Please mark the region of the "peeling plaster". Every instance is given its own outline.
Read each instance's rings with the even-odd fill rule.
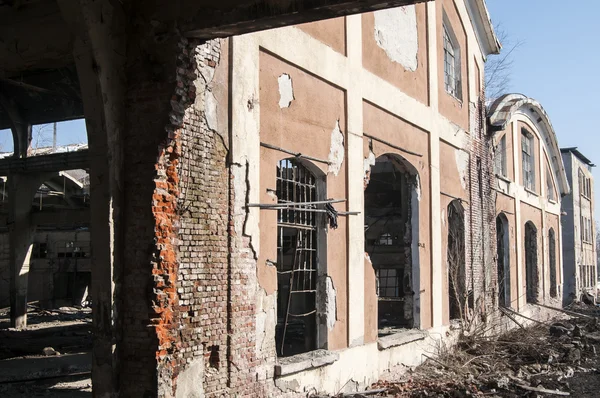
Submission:
[[[330,276],[327,276],[319,281],[319,289],[323,298],[324,299],[318,301],[318,309],[321,319],[325,318],[323,323],[326,324],[329,331],[333,330],[334,327],[337,320],[337,293],[333,284],[333,281]]]
[[[370,179],[370,173],[371,167],[373,167],[376,163],[376,159],[375,155],[371,149],[369,151],[369,155],[368,157],[364,159],[364,172],[363,176],[364,180],[364,183],[365,189],[368,184]]]
[[[287,74],[283,74],[278,78],[279,88],[279,92],[280,96],[279,105],[280,108],[288,108],[293,100],[295,99],[294,97],[291,77]]]
[[[218,131],[218,120],[217,105],[217,101],[212,91],[207,90],[205,93],[205,107],[204,109],[206,121],[209,128],[214,131]]]
[[[328,159],[329,163],[328,173],[333,173],[337,177],[344,159],[345,154],[344,141],[344,136],[340,129],[339,122],[340,120],[336,121],[336,125],[331,134],[331,145]]]
[[[333,284],[331,277],[327,276],[325,282],[326,280],[326,291],[325,310],[327,327],[331,331],[334,327],[337,320],[337,314],[336,291]]]
[[[460,150],[455,150],[455,159],[457,168],[459,172],[461,185],[464,190],[467,190],[467,184],[469,173],[469,155],[466,151]]]
[[[418,52],[418,36],[416,14],[416,10],[414,5],[408,6],[376,11],[374,14],[375,23],[374,34],[377,45],[385,51],[387,55],[392,61],[400,64],[407,70],[412,72],[416,71],[418,64],[417,56]]]
[[[203,357],[189,365],[186,370],[179,374],[177,378],[177,384],[175,398],[201,398],[205,396],[203,386],[202,380],[204,380],[204,370],[205,366]]]
[[[419,175],[416,175],[415,180],[415,184],[416,198],[420,203],[422,194],[421,189],[420,179]]]
[[[264,288],[259,288],[257,293],[256,326],[256,350],[257,356],[262,357],[264,356],[260,354],[269,348],[269,347],[275,339],[275,333],[277,320],[276,317],[276,293],[268,295]]]

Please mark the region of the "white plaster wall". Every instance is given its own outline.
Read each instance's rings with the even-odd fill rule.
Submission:
[[[418,38],[416,12],[415,5],[381,10],[374,12],[374,34],[377,45],[383,49],[391,60],[404,66],[407,71],[415,71],[418,66],[417,56],[418,52]]]

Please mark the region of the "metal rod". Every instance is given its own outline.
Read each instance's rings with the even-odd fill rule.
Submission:
[[[313,161],[322,163],[330,165],[329,161],[313,157],[299,153],[284,149],[284,148],[279,147],[269,144],[262,142],[260,142],[260,146],[271,149],[286,153],[294,156],[298,158],[302,158]]]
[[[330,199],[321,201],[297,202],[280,203],[274,204],[259,204],[253,203],[254,204],[249,204],[245,207],[280,207],[284,206],[305,205],[312,205],[332,203],[337,203],[346,202],[347,199]]]
[[[381,139],[367,134],[363,132],[363,136],[374,140],[405,153],[419,157],[421,157],[424,155],[410,151]]]
[[[582,314],[575,312],[546,305],[535,303],[534,305],[564,313],[571,316],[584,318],[589,319],[594,319],[594,317],[588,315]]]

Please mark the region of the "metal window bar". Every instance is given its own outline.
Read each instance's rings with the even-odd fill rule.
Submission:
[[[278,198],[278,205],[294,205],[294,207],[277,208],[278,214],[278,248],[277,269],[278,275],[289,275],[289,288],[284,318],[280,351],[283,356],[290,318],[303,318],[316,314],[317,248],[316,246],[317,220],[316,210],[314,203],[317,197],[315,176],[299,162],[292,159],[287,159],[279,162],[277,173],[276,193]],[[306,303],[302,313],[294,313],[294,306],[292,301],[300,303]],[[286,257],[293,247],[293,252],[291,264],[286,264]],[[314,300],[306,300],[313,294]],[[296,207],[300,202],[303,207]]]

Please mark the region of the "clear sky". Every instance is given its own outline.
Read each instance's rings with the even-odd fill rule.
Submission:
[[[600,56],[598,40],[600,36],[600,0],[586,0],[572,3],[556,0],[486,0],[492,21],[495,25],[500,24],[512,42],[521,42],[520,46],[514,51],[511,80],[509,90],[526,95],[539,101],[549,115],[558,137],[559,147],[578,147],[580,151],[594,163],[600,165],[600,138],[594,117],[600,114],[600,103],[597,95],[600,91]],[[596,183],[600,182],[600,172],[594,168],[594,178]],[[600,185],[596,185],[596,200],[600,199]]]

